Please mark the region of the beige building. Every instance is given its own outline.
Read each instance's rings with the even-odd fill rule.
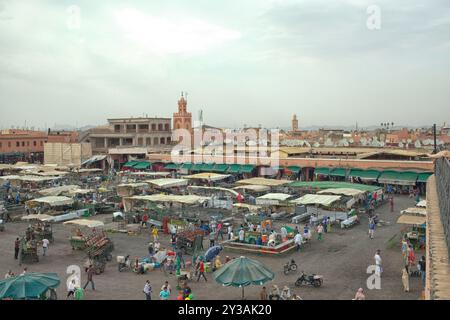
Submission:
[[[54,164],[62,166],[74,166],[79,167],[83,161],[88,160],[92,155],[92,151],[90,143],[62,143],[56,142],[54,143],[48,142],[44,144],[44,164]]]
[[[81,142],[89,142],[92,146],[93,154],[108,154],[108,149],[117,148],[145,147],[150,151],[156,151],[166,149],[171,143],[171,137],[172,131],[170,118],[146,118],[131,118],[109,119],[107,125],[94,128],[87,131],[81,137]]]

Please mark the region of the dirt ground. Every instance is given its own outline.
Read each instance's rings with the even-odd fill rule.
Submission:
[[[245,255],[265,263],[277,274],[273,281],[266,284],[268,290],[274,283],[280,287],[289,286],[292,292],[296,293],[306,300],[315,299],[337,299],[348,300],[353,298],[356,291],[360,287],[364,288],[367,300],[386,299],[420,299],[422,288],[420,278],[410,278],[410,293],[404,293],[401,279],[402,259],[399,241],[395,247],[389,248],[388,241],[395,236],[400,239],[401,230],[406,227],[395,223],[401,210],[415,205],[414,200],[404,196],[395,196],[395,213],[390,213],[388,204],[377,209],[380,219],[390,223],[376,229],[374,240],[367,237],[367,217],[361,217],[361,224],[344,231],[336,226],[330,233],[325,234],[323,243],[314,238],[310,245],[300,251],[274,257],[251,254]],[[150,280],[153,287],[153,299],[157,299],[160,288],[167,279],[174,290],[177,282],[175,275],[164,276],[163,271],[155,270],[143,275],[137,275],[129,271],[118,273],[116,255],[129,255],[133,257],[146,255],[150,234],[146,232],[136,236],[117,233],[110,234],[115,246],[113,261],[108,263],[104,273],[94,277],[96,292],[86,289],[86,299],[144,299],[143,288],[146,279]],[[4,232],[0,233],[0,270],[2,277],[9,269],[19,274],[25,266],[32,272],[57,272],[61,279],[61,284],[57,291],[59,299],[64,299],[66,292],[66,270],[69,265],[82,265],[86,258],[83,252],[72,250],[68,240],[72,228],[60,224],[53,226],[55,242],[50,245],[48,256],[41,257],[38,263],[19,266],[14,257],[14,241],[18,234],[24,234],[27,223],[8,223]],[[207,274],[208,282],[189,282],[196,299],[210,299],[227,300],[240,299],[241,292],[239,288],[224,287],[214,282],[211,274]],[[294,284],[299,272],[287,276],[283,274],[283,264],[292,258],[296,260],[299,268],[307,273],[316,273],[324,276],[324,284],[321,288],[306,287],[296,288]],[[374,254],[377,249],[381,249],[384,272],[382,277],[380,290],[367,290],[366,281],[369,275],[365,272],[368,266],[374,264]],[[258,299],[261,286],[253,286],[245,288],[246,299]],[[240,257],[241,253],[224,251],[221,254],[222,260],[226,255]],[[163,235],[161,239],[162,246],[168,246],[169,236]],[[82,283],[87,279],[83,270]],[[417,252],[416,257],[422,256],[423,252]],[[97,216],[109,220],[110,216]],[[172,293],[171,299],[175,299],[176,294]],[[205,242],[205,248],[209,245]]]

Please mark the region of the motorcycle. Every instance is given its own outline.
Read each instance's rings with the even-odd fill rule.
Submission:
[[[120,272],[124,271],[128,269],[131,270],[131,264],[130,255],[125,256],[127,257],[119,256],[117,257],[118,265],[118,271]]]
[[[295,285],[296,286],[298,287],[304,285],[302,284],[311,285],[314,287],[320,287],[323,283],[323,276],[321,275],[311,274],[313,275],[306,275],[302,270],[302,273],[300,277],[296,280]]]
[[[292,259],[284,265],[284,273],[285,275],[289,274],[290,271],[294,271],[294,273],[297,269],[297,265],[294,260],[295,259]]]

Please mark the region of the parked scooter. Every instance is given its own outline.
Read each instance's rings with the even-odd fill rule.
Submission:
[[[296,286],[298,287],[304,285],[311,285],[315,287],[320,287],[323,283],[323,276],[321,275],[311,274],[313,275],[306,275],[302,270],[301,276],[296,280],[295,285]]]
[[[294,271],[294,273],[297,269],[297,265],[294,259],[292,259],[284,265],[284,274],[287,275],[288,275],[290,271]]]

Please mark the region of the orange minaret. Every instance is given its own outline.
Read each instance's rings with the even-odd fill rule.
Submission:
[[[298,120],[296,114],[293,115],[292,124],[292,131],[296,132],[297,130],[298,132]]]
[[[187,112],[187,102],[184,96],[183,92],[182,91],[181,96],[181,97],[178,101],[178,112],[177,112],[173,114],[173,129],[184,129],[191,130],[192,128],[192,116],[190,112]]]

